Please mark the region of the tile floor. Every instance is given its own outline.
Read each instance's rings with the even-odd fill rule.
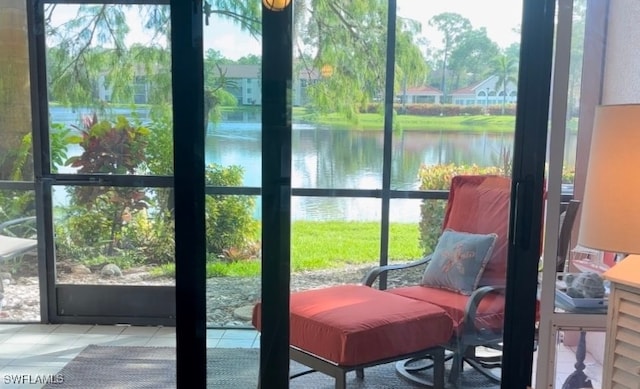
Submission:
[[[27,383],[29,378],[34,381],[50,375],[55,375],[86,346],[90,344],[142,346],[175,346],[175,327],[154,327],[76,325],[0,324],[0,389],[32,389],[41,387],[42,383]],[[256,331],[237,329],[209,329],[207,333],[207,346],[228,348],[259,347],[259,339]]]
[[[43,384],[35,383],[17,382],[56,374],[86,346],[90,344],[144,346],[175,346],[175,327],[154,327],[78,325],[0,324],[0,389],[28,389],[40,388]],[[207,347],[235,348],[244,347],[259,347],[259,337],[257,331],[238,329],[208,329],[207,334]],[[561,387],[564,380],[572,372],[575,361],[575,352],[567,347],[559,351],[558,378],[557,388]],[[591,376],[601,374],[601,367],[589,354],[585,362],[587,366],[586,372]],[[600,382],[594,382],[594,388],[600,388]]]

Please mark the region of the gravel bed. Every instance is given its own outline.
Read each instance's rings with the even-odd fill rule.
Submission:
[[[207,280],[207,322],[210,327],[251,327],[250,318],[251,307],[259,300],[261,293],[260,277],[215,277]],[[0,322],[19,322],[40,321],[40,307],[37,277],[12,277],[6,272],[0,272],[4,287],[4,298],[0,312]],[[296,291],[312,289],[341,284],[360,283],[372,265],[349,265],[341,268],[316,271],[306,271],[293,273],[291,277],[291,290]],[[120,277],[102,277],[98,274],[88,272],[61,274],[59,283],[106,284],[147,285],[174,285],[174,280],[163,278],[151,278],[146,269],[142,268],[126,272]],[[389,277],[389,287],[416,284],[420,279],[424,267],[419,267],[401,272],[392,272]]]

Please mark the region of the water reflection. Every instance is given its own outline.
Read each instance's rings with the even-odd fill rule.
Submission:
[[[383,134],[379,131],[342,130],[297,123],[293,125],[292,186],[303,188],[380,189],[382,185],[383,143]],[[495,134],[489,133],[404,131],[393,135],[392,168],[391,187],[400,190],[417,189],[419,185],[417,174],[421,164],[429,165],[454,163],[460,165],[492,166],[500,163],[499,156],[503,149],[512,150],[513,134]],[[261,181],[261,132],[259,123],[236,123],[224,122],[208,129],[206,141],[206,162],[227,165],[242,165],[245,169],[245,186],[259,186]]]
[[[370,131],[338,129],[309,124],[294,123],[292,138],[292,184],[294,188],[359,189],[380,189],[382,185],[383,159],[383,131]],[[418,172],[420,165],[450,164],[487,166],[500,165],[499,156],[502,150],[512,151],[513,133],[401,131],[393,134],[391,176],[391,188],[399,190],[419,189]],[[228,120],[215,124],[210,123],[205,134],[205,162],[220,164],[224,166],[237,165],[244,167],[244,186],[261,187],[261,148],[262,130],[256,112],[236,117],[237,121]],[[292,200],[294,218],[312,220],[334,219],[355,220],[378,220],[380,215],[380,202],[376,199],[343,198],[322,200],[299,197]],[[80,111],[74,112],[65,108],[51,108],[52,121],[75,125],[85,112]],[[576,133],[566,135],[565,166],[575,166]],[[410,206],[403,212],[399,212],[400,220],[413,221],[420,217],[414,206]],[[138,109],[137,114],[142,121],[148,120],[148,111]],[[112,113],[130,115],[131,110],[123,109]],[[71,156],[79,151],[76,145],[68,149]],[[71,173],[69,168],[63,167],[60,172]],[[261,214],[257,209],[256,218]]]

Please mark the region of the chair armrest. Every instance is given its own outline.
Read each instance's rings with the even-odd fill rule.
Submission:
[[[362,283],[367,286],[372,286],[376,279],[382,274],[391,271],[401,270],[411,268],[422,265],[427,264],[431,259],[431,254],[423,259],[408,263],[403,264],[399,264],[380,266],[372,268],[364,277]]]
[[[24,217],[11,220],[1,223],[0,224],[0,233],[4,232],[9,236],[15,236],[15,234],[11,232],[10,227],[17,226],[17,225],[26,224],[30,222],[34,222],[37,218],[34,216],[27,216],[29,217]]]
[[[474,291],[467,302],[464,313],[463,323],[465,323],[465,330],[473,328],[476,333],[481,332],[481,329],[476,328],[475,325],[477,310],[483,298],[487,295],[491,293],[502,293],[506,290],[506,286],[502,285],[495,285],[493,286],[484,286],[479,288]]]

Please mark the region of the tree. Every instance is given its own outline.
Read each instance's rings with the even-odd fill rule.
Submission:
[[[429,25],[437,28],[443,35],[443,41],[444,47],[442,51],[441,70],[442,71],[440,88],[443,94],[443,100],[447,101],[447,94],[446,75],[448,68],[448,58],[450,54],[459,42],[459,37],[472,28],[469,20],[456,13],[445,12],[434,16],[429,21]]]
[[[110,96],[111,100],[122,102],[133,102],[134,83],[136,77],[143,72],[154,93],[148,93],[157,99],[154,104],[170,103],[170,44],[169,40],[170,16],[168,6],[132,5],[80,5],[76,17],[59,26],[53,25],[53,17],[59,4],[47,4],[45,11],[48,44],[53,48],[48,50],[49,94],[65,104],[100,107],[102,103],[96,97],[97,82],[104,80],[104,86],[113,91]],[[256,36],[260,31],[260,3],[235,0],[205,1],[205,12],[207,21],[213,15],[233,20],[244,30]],[[126,37],[130,29],[127,13],[137,7],[142,22],[142,27],[151,38],[149,44],[127,46]]]
[[[204,109],[205,117],[205,124],[210,120],[216,121],[220,116],[219,106],[233,106],[237,105],[237,100],[229,90],[237,88],[236,82],[228,79],[225,71],[222,67],[234,63],[234,61],[227,59],[218,50],[208,49],[205,54],[204,63],[204,73],[205,105]]]
[[[324,65],[331,66],[332,75],[309,88],[312,104],[321,111],[341,113],[354,120],[361,107],[383,93],[385,79],[387,2],[380,0],[357,0],[346,2],[331,0],[298,0],[294,8],[294,28],[297,46],[297,58],[306,61],[305,65],[315,76]],[[140,66],[152,65],[162,69],[165,63],[144,55],[132,57],[130,48],[124,44],[128,30],[125,11],[134,7],[121,5],[81,5],[76,18],[60,26],[48,26],[49,40],[56,49],[50,60],[58,63],[50,67],[52,96],[70,104],[101,104],[95,100],[96,79],[103,75],[106,85],[118,92],[115,96],[123,100],[131,99],[133,80]],[[260,3],[237,0],[213,0],[204,2],[205,23],[215,23],[209,18],[214,15],[232,20],[251,35],[257,36],[260,32]],[[398,34],[397,71],[407,80],[424,78],[427,69],[413,36],[419,29],[415,23],[398,20]],[[168,36],[169,21],[168,6],[139,6],[145,29],[159,38]],[[218,67],[224,59],[208,55],[205,61],[207,71],[213,71],[214,75],[207,75],[207,101],[214,106],[222,99],[216,93],[225,90],[225,78]],[[153,47],[164,54],[168,65],[169,49],[168,39],[156,39]],[[259,64],[260,58],[254,55],[238,59],[239,64]],[[49,22],[56,5],[47,5],[47,13]]]
[[[257,56],[253,54],[249,54],[251,55],[244,56],[240,58],[236,61],[237,64],[248,65],[260,65],[261,63],[261,57]]]
[[[500,54],[494,58],[493,63],[495,72],[498,77],[496,83],[497,88],[501,88],[503,94],[502,111],[501,111],[504,116],[507,93],[506,89],[508,84],[517,82],[518,62],[516,58],[510,57],[505,54]]]
[[[407,86],[419,86],[425,84],[428,71],[428,67],[420,49],[418,41],[413,39],[421,32],[421,24],[415,20],[399,18],[397,22],[397,27],[399,31],[396,35],[396,53],[400,53],[396,59],[396,80],[400,80],[402,87],[402,96],[403,109],[406,102]]]
[[[309,73],[313,69],[322,71],[323,78],[308,89],[314,107],[321,112],[338,112],[348,118],[356,120],[359,110],[369,102],[382,96],[385,88],[386,50],[388,5],[386,1],[376,0],[357,0],[346,2],[339,2],[331,0],[304,0],[296,2],[295,27],[297,57],[304,63]],[[398,18],[396,34],[396,67],[398,84],[394,85],[395,91],[402,80],[423,79],[426,75],[427,67],[414,38],[415,34],[419,29],[419,24]]]
[[[488,37],[486,29],[484,28],[469,30],[461,33],[458,39],[458,44],[452,49],[450,57],[449,68],[452,74],[452,79],[450,83],[452,90],[468,85],[466,83],[469,74],[475,78],[485,78],[490,75],[492,71],[491,62],[500,52],[499,46]]]

